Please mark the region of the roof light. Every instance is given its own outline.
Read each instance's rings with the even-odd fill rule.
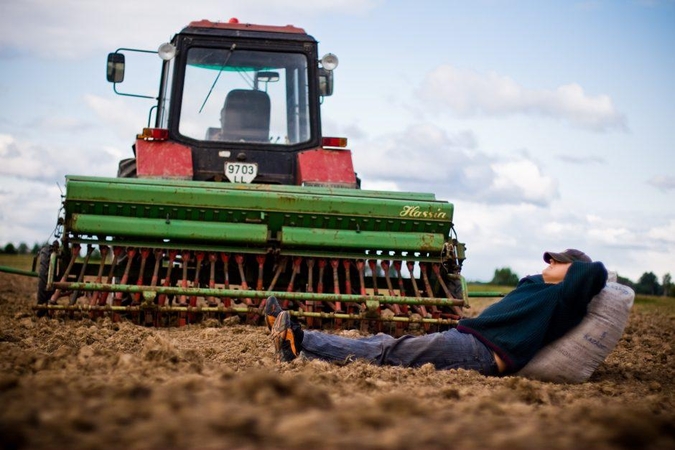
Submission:
[[[157,141],[167,140],[169,137],[169,133],[168,129],[156,128],[143,128],[143,132],[137,135],[137,139],[148,140],[159,140]]]
[[[322,140],[322,146],[325,147],[338,147],[343,148],[347,147],[347,138],[343,137],[323,137]]]
[[[160,45],[158,50],[158,54],[161,59],[165,61],[168,61],[174,58],[176,54],[176,47],[170,43],[164,43]]]
[[[321,63],[323,68],[329,71],[333,70],[338,66],[339,62],[337,56],[331,53],[328,53],[321,58]]]

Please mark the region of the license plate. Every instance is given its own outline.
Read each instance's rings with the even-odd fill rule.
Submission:
[[[228,162],[225,165],[225,174],[229,181],[233,183],[251,183],[257,175],[258,167],[256,163]]]

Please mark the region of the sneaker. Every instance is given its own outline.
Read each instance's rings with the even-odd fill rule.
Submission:
[[[264,311],[265,321],[269,330],[271,331],[274,325],[275,321],[277,317],[283,310],[277,300],[275,296],[270,296],[266,301]]]
[[[296,358],[299,352],[299,346],[302,339],[301,331],[298,324],[292,324],[289,311],[281,311],[276,318],[272,327],[270,336],[274,343],[276,356],[279,362],[289,362]]]

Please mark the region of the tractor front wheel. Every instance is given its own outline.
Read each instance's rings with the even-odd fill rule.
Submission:
[[[128,158],[120,161],[118,168],[117,178],[137,178],[137,165],[136,158]]]

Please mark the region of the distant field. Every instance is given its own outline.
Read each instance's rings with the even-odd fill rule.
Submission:
[[[506,286],[477,283],[467,283],[469,292],[498,292],[504,294],[504,295],[511,291],[516,287],[512,286]]]
[[[33,259],[34,255],[14,255],[0,254],[0,266],[6,266],[18,269],[25,270],[32,270]]]
[[[666,315],[675,315],[675,297],[669,297],[645,295],[636,295],[634,303],[634,308],[647,312],[657,312]],[[468,283],[469,293],[482,292],[500,292],[506,294],[515,288],[508,286],[502,286]],[[482,307],[486,306],[494,301],[489,299],[470,298],[470,304],[477,307]]]
[[[675,297],[652,296],[644,295],[637,295],[635,299],[635,307],[638,308],[642,311],[657,312],[666,316],[671,315],[675,315]]]

